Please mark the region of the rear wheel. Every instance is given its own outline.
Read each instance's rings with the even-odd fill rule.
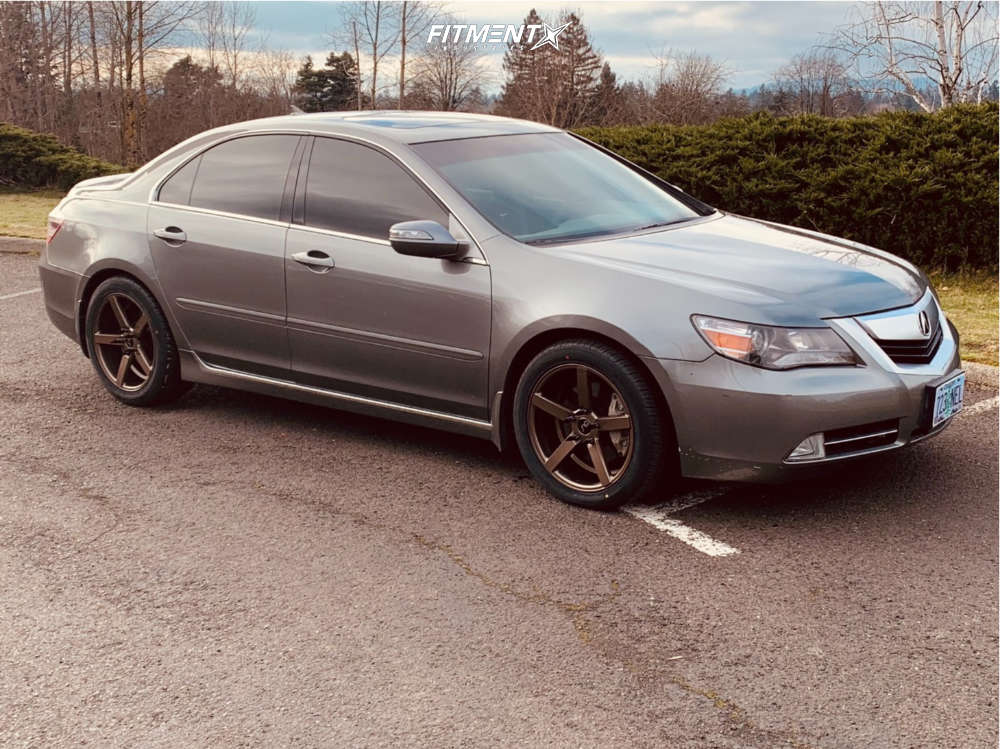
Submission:
[[[643,373],[625,356],[609,345],[583,340],[558,343],[539,353],[528,365],[519,382],[514,403],[514,430],[521,455],[538,481],[553,494],[566,502],[595,509],[612,509],[625,502],[641,500],[663,486],[672,462],[673,442],[653,390]]]
[[[131,405],[144,406],[167,402],[176,398],[188,388],[180,379],[179,361],[175,344],[165,317],[155,300],[145,288],[130,278],[114,277],[103,282],[93,293],[88,306],[86,321],[86,339],[92,363],[106,389],[118,399]]]

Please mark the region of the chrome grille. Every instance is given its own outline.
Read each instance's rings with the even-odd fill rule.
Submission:
[[[921,365],[931,363],[941,345],[944,335],[943,327],[945,323],[933,294],[928,289],[918,302],[910,306],[862,316],[855,318],[871,338],[895,364]]]
[[[902,364],[925,364],[931,362],[939,347],[943,336],[941,326],[939,324],[930,338],[925,340],[882,340],[875,338],[876,342],[894,362]]]

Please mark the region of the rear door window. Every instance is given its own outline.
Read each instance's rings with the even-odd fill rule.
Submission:
[[[159,200],[163,202],[178,202],[196,207],[278,221],[286,177],[299,135],[260,135],[232,139],[212,148],[202,154],[194,176],[189,201],[173,199],[183,194],[184,172],[188,165],[168,180],[160,191]],[[175,179],[179,180],[176,188],[171,184]]]
[[[306,186],[304,218],[306,225],[350,234],[387,240],[391,224],[411,220],[434,220],[448,227],[448,212],[402,167],[383,153],[363,145],[331,138],[317,137],[313,147]]]

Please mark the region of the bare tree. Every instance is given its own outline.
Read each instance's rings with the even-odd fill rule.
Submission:
[[[715,104],[721,93],[722,86],[728,74],[726,67],[709,56],[690,51],[679,53],[664,51],[657,55],[657,70],[651,101],[654,119],[660,119],[679,124],[701,124],[714,119]]]
[[[998,34],[998,4],[984,0],[917,2],[874,0],[855,12],[854,20],[834,32],[831,46],[848,53],[856,68],[858,79],[870,82],[866,86],[870,93],[879,94],[902,92],[928,113],[953,104],[981,101],[985,90],[997,76]],[[924,89],[929,80],[936,90],[930,96]]]
[[[199,130],[235,121],[288,112],[296,62],[288,53],[249,45],[252,10],[240,2],[206,8],[201,2],[137,2],[133,0],[78,2],[32,0],[28,2],[0,2],[0,120],[57,136],[62,142],[75,144],[87,153],[114,162],[134,165]],[[209,32],[206,47],[215,64],[202,67],[178,50],[199,29]],[[201,11],[216,12],[217,25],[197,23]]]
[[[362,108],[362,76],[360,70],[360,40],[356,18],[351,23],[352,37],[354,52],[354,56],[359,68],[359,74],[357,78],[356,99],[356,107],[359,112]]]
[[[41,130],[46,129],[44,103],[47,88],[51,86],[49,70],[51,49],[46,51],[39,13],[44,9],[34,3],[1,3],[0,8],[0,113],[4,120]]]
[[[422,0],[418,2],[402,0],[399,7],[399,40],[400,54],[399,77],[399,107],[404,109],[406,81],[407,52],[413,40],[419,40],[429,27],[437,18],[441,11],[441,7],[439,3]]]
[[[414,74],[410,90],[410,100],[421,108],[446,111],[461,110],[479,103],[482,87],[488,83],[490,76],[483,64],[484,56],[475,46],[458,44],[440,45],[428,45],[414,64]]]
[[[854,88],[845,65],[834,50],[818,48],[806,53],[793,56],[790,61],[775,72],[774,81],[777,89],[787,95],[780,98],[787,106],[786,114],[815,114],[830,116],[843,114]]]
[[[361,0],[357,2],[345,3],[343,12],[344,26],[348,31],[349,39],[345,39],[343,33],[333,33],[330,40],[338,47],[348,43],[355,44],[359,69],[363,66],[362,52],[367,58],[369,73],[370,101],[374,104],[378,91],[378,75],[379,67],[384,58],[397,48],[400,37],[400,5],[386,0]],[[361,98],[359,94],[359,109],[361,105]]]
[[[231,0],[224,2],[206,2],[198,20],[198,28],[209,66],[218,68],[224,75],[224,82],[234,87],[241,86],[249,69],[245,62],[249,49],[248,36],[256,22],[256,11],[252,3]]]
[[[294,55],[287,50],[264,48],[258,50],[254,72],[254,77],[262,94],[280,101],[286,110],[290,109],[293,96],[292,92],[298,63]]]
[[[141,163],[143,130],[145,123],[145,66],[147,57],[162,48],[185,22],[193,17],[200,8],[195,3],[158,0],[119,0],[110,4],[112,46],[118,53],[119,84],[122,89],[122,126],[121,131],[122,157],[126,164],[132,166]]]
[[[98,32],[95,17],[94,6],[94,2],[88,0],[87,4],[88,22],[88,35],[90,47],[93,81],[93,85],[99,96],[101,84],[100,65],[97,36]]]

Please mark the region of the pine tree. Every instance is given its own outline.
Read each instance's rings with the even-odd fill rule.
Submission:
[[[559,50],[550,45],[531,48],[541,37],[537,35],[529,42],[526,31],[520,42],[510,42],[504,57],[504,68],[507,78],[497,105],[497,113],[548,123],[557,127],[568,128],[583,123],[594,104],[594,97],[599,85],[600,57],[592,47],[583,24],[574,13],[567,13],[555,25],[569,24],[558,36]],[[525,26],[545,23],[533,8],[524,21]]]
[[[356,95],[359,71],[356,61],[350,53],[344,52],[338,55],[332,51],[328,56],[323,68],[316,69],[311,58],[307,56],[297,74],[294,90],[297,104],[303,111],[311,112],[334,111],[352,109],[356,106]]]
[[[559,74],[554,83],[558,104],[550,123],[558,127],[570,128],[583,123],[595,104],[595,95],[599,87],[599,78],[602,67],[601,59],[590,43],[587,32],[579,18],[573,13],[569,13],[560,22],[570,24],[560,35],[560,51],[556,56],[556,70]]]
[[[622,89],[618,84],[616,75],[612,70],[609,63],[605,61],[601,69],[600,78],[593,97],[594,105],[586,118],[587,124],[602,125],[610,125],[621,124],[625,110],[625,104]]]
[[[546,57],[551,47],[547,45],[535,51],[530,50],[531,45],[527,43],[527,26],[532,25],[540,25],[544,22],[533,7],[524,21],[525,31],[520,42],[510,41],[504,56],[503,67],[507,76],[496,109],[497,113],[508,116],[538,120],[537,105],[540,100],[539,92],[546,82],[543,68]]]

